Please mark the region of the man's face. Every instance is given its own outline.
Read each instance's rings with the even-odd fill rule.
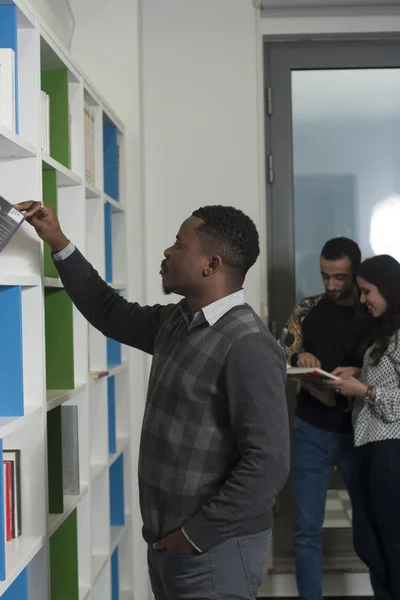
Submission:
[[[330,261],[321,256],[320,263],[321,274],[327,296],[335,302],[339,303],[347,299],[351,296],[353,288],[353,278],[351,261],[347,256],[340,259]]]
[[[192,216],[183,222],[177,235],[175,243],[164,251],[165,258],[162,262],[160,273],[162,277],[162,286],[165,294],[174,293],[185,296],[189,296],[198,290],[204,284],[204,271],[208,263],[208,259],[201,250],[199,236],[195,229],[203,223],[201,219]]]

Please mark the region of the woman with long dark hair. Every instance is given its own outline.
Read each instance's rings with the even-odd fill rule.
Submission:
[[[359,484],[360,504],[353,505],[353,522],[355,550],[370,569],[372,579],[382,590],[381,599],[400,600],[400,264],[390,255],[379,255],[364,261],[359,268],[357,281],[360,292],[360,302],[365,308],[371,322],[368,332],[362,369],[340,367],[333,372],[342,379],[329,384],[344,396],[354,396],[353,419],[355,444],[360,454]],[[371,533],[375,538],[374,553],[370,552]]]

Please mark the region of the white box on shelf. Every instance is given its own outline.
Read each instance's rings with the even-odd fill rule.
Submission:
[[[15,91],[15,53],[13,49],[9,48],[0,48],[0,124],[14,132],[16,131]]]

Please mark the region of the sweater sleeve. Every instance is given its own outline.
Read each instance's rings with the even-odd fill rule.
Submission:
[[[62,282],[67,293],[77,308],[88,321],[92,325],[106,336],[153,355],[155,340],[160,326],[177,307],[173,304],[163,306],[159,305],[142,307],[137,303],[132,303],[123,298],[101,278],[95,269],[83,256],[78,249],[76,249],[64,259],[57,258],[54,263],[58,270]]]
[[[239,454],[239,460],[217,493],[204,504],[198,513],[184,525],[184,531],[194,545],[204,551],[230,537],[235,536],[238,529],[247,521],[260,518],[272,509],[276,497],[286,481],[289,470],[289,428],[285,393],[286,367],[282,351],[274,339],[261,334],[247,336],[237,342],[231,350],[226,360],[223,377],[228,402],[232,432]]]

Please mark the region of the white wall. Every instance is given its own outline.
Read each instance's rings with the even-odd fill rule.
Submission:
[[[164,301],[157,276],[163,250],[173,242],[180,224],[196,208],[202,205],[220,203],[240,208],[250,215],[261,230],[263,199],[260,166],[259,135],[262,130],[258,110],[258,47],[260,40],[257,30],[257,13],[250,0],[144,0],[143,5],[143,88],[145,200],[144,206],[146,222],[145,237],[147,260],[147,297],[150,302]],[[262,295],[262,268],[260,260],[249,274],[246,286],[247,301],[259,312]]]
[[[73,19],[68,6],[68,0],[30,0],[30,3],[35,10],[39,13],[48,26],[58,37],[65,47],[69,48],[69,46],[73,25]]]

